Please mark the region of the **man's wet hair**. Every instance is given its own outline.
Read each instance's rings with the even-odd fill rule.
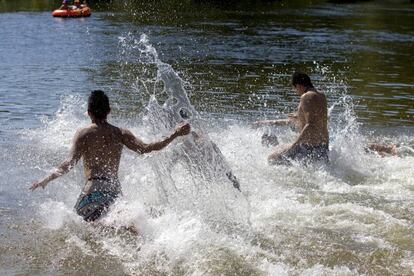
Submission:
[[[107,115],[109,114],[110,110],[109,100],[106,94],[101,90],[93,90],[90,95],[88,101],[88,111],[94,116],[98,119],[106,119]]]
[[[307,74],[300,72],[295,72],[292,76],[292,80],[291,84],[294,86],[298,85],[302,85],[306,87],[313,87],[313,85],[310,78]]]

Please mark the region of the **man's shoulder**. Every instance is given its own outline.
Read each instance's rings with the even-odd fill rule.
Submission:
[[[133,135],[133,134],[129,129],[125,128],[123,128],[119,127],[119,129],[122,135]]]
[[[75,138],[80,139],[84,138],[89,134],[95,131],[93,125],[89,125],[78,129],[77,130],[75,134]]]
[[[301,96],[301,99],[306,100],[315,100],[323,98],[326,98],[325,94],[321,92],[314,90],[310,91],[308,91]]]
[[[128,130],[124,128],[120,127],[110,124],[109,123],[110,129],[110,131],[117,136],[123,136]]]
[[[82,127],[77,129],[77,134],[82,135],[95,131],[96,127],[96,125],[92,124],[89,125],[84,127]]]
[[[109,132],[112,135],[118,136],[122,136],[124,132],[124,130],[123,129],[113,125],[109,125],[109,130],[108,128],[104,129],[98,127],[94,124],[90,124],[90,125],[77,129],[75,136],[76,139],[84,139],[88,140],[89,138],[94,137],[97,135],[107,135]]]

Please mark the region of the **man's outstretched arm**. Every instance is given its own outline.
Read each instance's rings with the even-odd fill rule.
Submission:
[[[128,130],[123,129],[123,142],[126,147],[136,152],[141,153],[148,153],[152,151],[156,151],[162,149],[172,142],[176,137],[187,135],[190,131],[190,125],[187,123],[178,127],[177,127],[175,131],[168,137],[163,140],[157,142],[149,143],[145,143],[136,137]]]
[[[294,113],[290,114],[288,114],[288,118],[284,119],[268,120],[257,121],[252,123],[252,127],[255,128],[257,128],[265,126],[280,126],[295,125],[297,122],[297,115]]]
[[[59,166],[54,169],[55,170],[42,179],[31,184],[33,185],[29,188],[32,191],[39,187],[40,187],[44,188],[49,182],[65,174],[71,170],[76,164],[82,156],[81,143],[80,133],[78,131],[75,135],[72,147],[69,155]]]
[[[253,122],[252,125],[253,128],[257,128],[265,126],[284,126],[288,125],[292,123],[290,119],[278,119],[276,120],[265,120]]]

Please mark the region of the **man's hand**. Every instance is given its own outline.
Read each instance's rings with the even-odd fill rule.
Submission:
[[[190,133],[191,128],[189,123],[186,123],[178,127],[177,128],[175,132],[176,135],[178,136],[182,136],[186,135]]]
[[[42,187],[44,190],[45,186],[46,188],[47,182],[44,180],[40,181],[37,181],[32,183],[32,186],[28,189],[32,191],[33,191],[39,187]]]

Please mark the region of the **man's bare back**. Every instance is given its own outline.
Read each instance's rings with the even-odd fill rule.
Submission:
[[[329,140],[328,130],[327,125],[327,101],[325,95],[316,91],[308,91],[303,94],[300,99],[300,103],[298,107],[297,118],[298,122],[297,124],[301,133],[301,134],[297,142],[301,144],[313,145],[328,144]]]
[[[300,102],[296,113],[289,115],[287,119],[279,120],[269,120],[256,122],[253,126],[272,125],[287,125],[291,124],[296,126],[299,131],[299,135],[295,141],[286,148],[276,151],[268,157],[269,163],[290,163],[287,159],[310,160],[323,160],[327,161],[328,155],[329,137],[327,123],[327,101],[324,94],[316,91],[307,75],[302,73],[295,73],[292,77],[292,84],[296,90],[300,97]]]
[[[93,124],[80,130],[75,138],[79,140],[80,148],[82,153],[85,176],[86,179],[101,177],[116,178],[118,172],[122,151],[124,145],[123,140],[123,130],[108,123],[107,123],[100,126]]]
[[[119,128],[108,123],[106,118],[110,111],[109,102],[108,98],[103,91],[92,91],[88,105],[88,114],[92,120],[92,124],[77,131],[74,138],[72,147],[66,160],[59,165],[54,171],[41,180],[34,182],[30,188],[32,191],[40,187],[44,188],[49,182],[65,174],[72,169],[75,164],[83,157],[84,170],[86,181],[85,186],[75,206],[78,214],[82,216],[88,221],[93,221],[99,218],[119,194],[121,190],[118,178],[118,172],[122,151],[124,146],[131,150],[140,154],[163,149],[176,138],[180,136],[187,135],[190,131],[189,123],[178,126],[170,136],[160,141],[152,143],[145,143],[135,136],[128,130]]]

